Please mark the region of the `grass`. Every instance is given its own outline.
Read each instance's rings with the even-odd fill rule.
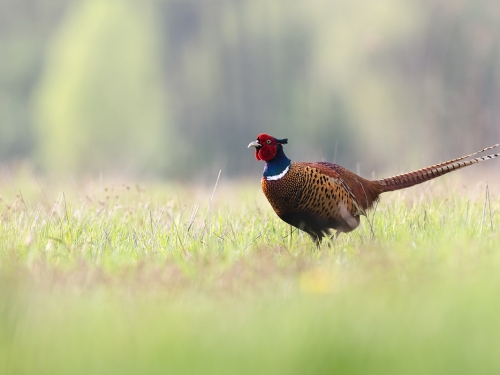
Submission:
[[[255,184],[220,184],[212,200],[212,187],[147,185],[142,187],[97,182],[80,187],[62,185],[50,188],[28,178],[3,182],[0,193],[0,374],[298,374],[321,373],[377,374],[488,374],[500,372],[500,198],[497,190],[490,188],[488,201],[484,184],[470,190],[460,187],[449,188],[449,180],[386,195],[372,218],[373,233],[367,220],[352,234],[342,236],[330,247],[325,244],[319,251],[308,237],[293,231],[275,216]]]

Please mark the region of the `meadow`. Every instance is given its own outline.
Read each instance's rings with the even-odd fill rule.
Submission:
[[[497,185],[446,178],[404,191],[384,195],[375,212],[363,219],[359,229],[317,249],[307,235],[292,230],[275,216],[260,190],[259,182],[232,183],[221,180],[215,190],[213,186],[149,183],[131,184],[98,180],[82,183],[48,184],[28,176],[3,179],[0,188],[0,374],[308,374],[327,373],[372,374],[488,374],[500,373],[500,190]]]

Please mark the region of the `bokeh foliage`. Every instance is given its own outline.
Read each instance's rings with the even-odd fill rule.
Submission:
[[[476,149],[500,138],[498,91],[500,87],[498,68],[500,45],[500,8],[495,0],[466,0],[458,2],[431,0],[390,0],[380,3],[363,0],[318,0],[303,2],[248,0],[154,0],[142,2],[106,0],[59,0],[55,1],[0,0],[0,156],[5,160],[29,158],[46,171],[82,172],[100,170],[137,172],[152,171],[160,175],[188,177],[221,169],[236,176],[262,168],[243,149],[261,131],[292,139],[289,148],[294,159],[311,158],[334,159],[352,169],[359,160],[365,173],[394,163],[395,154],[399,164],[435,161]]]
[[[124,170],[155,169],[164,165],[159,157],[169,143],[167,102],[161,79],[161,57],[155,31],[156,21],[151,3],[117,0],[85,0],[74,5],[69,10],[49,49],[46,67],[36,95],[35,122],[37,126],[41,160],[48,169],[57,168],[61,173],[66,168],[80,172],[90,168],[99,170],[119,167]]]

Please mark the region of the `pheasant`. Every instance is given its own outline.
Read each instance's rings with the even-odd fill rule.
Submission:
[[[288,143],[288,139],[278,139],[266,134],[259,134],[256,141],[251,142],[247,148],[254,147],[256,159],[266,162],[261,183],[263,191],[276,214],[285,222],[309,234],[318,246],[325,235],[332,236],[332,230],[336,230],[336,235],[349,232],[357,228],[360,222],[360,216],[365,214],[378,201],[380,193],[403,189],[430,180],[448,173],[480,162],[498,157],[500,153],[493,154],[468,160],[463,160],[479,153],[495,148],[498,144],[468,155],[411,172],[377,180],[367,180],[336,164],[325,162],[290,162],[283,150],[283,145]]]

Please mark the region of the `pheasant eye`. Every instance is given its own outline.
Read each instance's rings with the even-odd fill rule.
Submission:
[[[269,139],[266,141],[267,144],[271,144],[272,141]]]

